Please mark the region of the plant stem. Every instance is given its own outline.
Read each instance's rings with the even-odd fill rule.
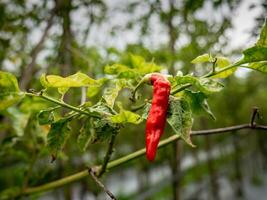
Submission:
[[[46,184],[34,187],[28,188],[27,188],[21,192],[23,193],[17,194],[17,196],[30,194],[34,193],[47,191],[79,180],[87,176],[88,174],[88,170],[85,170],[66,177]],[[249,124],[242,124],[240,125],[239,125],[228,127],[213,129],[207,130],[193,131],[191,132],[191,136],[193,137],[201,135],[208,135],[234,131],[245,129],[252,129],[263,130],[267,131],[267,126],[263,125],[256,125],[252,126]],[[125,156],[110,162],[107,164],[106,169],[112,169],[116,167],[126,163],[139,157],[145,154],[146,150],[144,148]],[[164,140],[161,141],[158,148],[161,148],[181,138],[177,135],[173,135],[168,138]],[[101,167],[102,166],[96,166],[92,168],[94,168],[100,171]]]
[[[101,118],[100,116],[93,113],[92,113],[82,110],[81,109],[66,103],[53,98],[43,94],[37,94],[26,92],[24,94],[29,96],[33,96],[42,98],[49,101],[61,106],[77,112],[91,117],[97,118]]]
[[[111,140],[110,140],[109,144],[108,149],[105,156],[104,161],[99,172],[97,174],[98,177],[100,177],[106,172],[106,168],[109,161],[113,152],[113,147],[115,142],[116,136],[118,134],[112,134]]]
[[[207,74],[202,77],[205,78],[206,78],[214,76],[219,74],[223,72],[233,68],[236,67],[241,66],[239,65],[245,64],[242,60],[237,62],[233,64],[232,64],[227,67],[223,68],[220,70],[213,72]]]
[[[171,95],[173,95],[187,88],[192,86],[193,85],[189,83],[187,84],[186,84],[178,88],[173,90],[172,92],[171,90]]]

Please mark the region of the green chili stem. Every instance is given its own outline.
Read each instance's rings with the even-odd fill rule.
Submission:
[[[92,113],[88,112],[87,112],[76,107],[59,100],[53,98],[43,94],[37,94],[26,92],[23,94],[30,96],[34,96],[39,97],[54,103],[66,108],[67,108],[76,112],[92,117],[97,118],[101,118],[101,117]]]
[[[245,64],[245,62],[241,60],[241,61],[235,63],[230,65],[227,67],[223,68],[220,70],[213,72],[212,70],[212,72],[207,74],[202,77],[205,78],[206,78],[214,76],[228,70],[233,68],[236,67],[241,66],[239,65]]]
[[[15,196],[18,196],[25,195],[34,193],[47,191],[79,180],[87,176],[88,176],[88,171],[87,169],[77,173],[58,180],[38,186],[29,188],[27,188],[20,193]],[[267,130],[267,126],[261,125],[257,125],[251,126],[250,122],[249,124],[244,124],[228,127],[213,129],[207,130],[193,131],[191,132],[191,136],[193,137],[201,135],[206,135],[217,134],[227,132],[233,133],[233,131],[241,130],[244,129]],[[146,150],[144,148],[137,151],[117,159],[108,163],[106,167],[107,170],[112,169],[123,164],[140,157],[145,154]],[[162,140],[159,144],[159,148],[161,148],[181,138],[177,135],[173,135],[168,138],[164,140]],[[94,168],[98,170],[101,170],[101,166],[96,166],[92,168]],[[248,132],[251,133],[253,132]]]

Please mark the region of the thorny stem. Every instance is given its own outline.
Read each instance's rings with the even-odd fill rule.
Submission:
[[[108,149],[105,156],[104,161],[100,170],[97,174],[98,177],[100,177],[106,172],[106,168],[109,161],[113,152],[113,147],[115,142],[116,136],[116,134],[112,134],[111,140],[110,140],[109,144]]]
[[[66,103],[62,101],[60,101],[48,96],[41,93],[32,93],[26,92],[23,94],[30,96],[34,96],[39,97],[54,103],[61,106],[69,109],[82,114],[92,117],[97,118],[101,118],[101,117],[93,113],[88,112],[80,109],[76,107]]]
[[[35,193],[47,191],[79,180],[87,176],[88,174],[88,170],[85,170],[55,181],[38,186],[34,187],[27,188],[21,193],[20,193],[15,196],[27,195]],[[209,135],[223,133],[227,132],[234,133],[231,131],[235,131],[245,129],[252,129],[263,130],[267,131],[267,126],[263,125],[255,125],[253,128],[250,123],[248,124],[244,124],[228,127],[213,129],[208,130],[192,131],[191,134],[192,137],[203,135]],[[144,148],[125,156],[112,161],[108,162],[106,169],[112,169],[126,163],[130,161],[138,158],[145,154],[145,148]],[[181,138],[177,135],[173,135],[168,138],[164,140],[162,140],[159,144],[159,148],[161,148]],[[95,166],[94,169],[96,169],[96,172],[101,169],[101,166]]]
[[[110,199],[115,200],[116,200],[115,196],[113,195],[111,191],[109,191],[101,181],[97,178],[95,170],[92,168],[88,168],[88,172],[94,180],[98,185],[99,186],[103,189],[110,198]]]

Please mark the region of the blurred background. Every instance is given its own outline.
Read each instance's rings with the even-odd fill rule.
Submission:
[[[103,67],[108,64],[117,63],[128,63],[130,54],[138,55],[165,67],[165,72],[175,75],[179,71],[198,74],[200,66],[191,65],[191,60],[204,53],[229,57],[233,62],[241,56],[242,50],[250,46],[255,42],[267,12],[267,3],[263,0],[125,0],[0,0],[0,70],[9,71],[16,75],[22,90],[41,89],[39,78],[42,73],[66,76],[81,71],[96,79],[104,76]],[[239,132],[213,136],[192,138],[198,148],[191,148],[180,141],[159,150],[155,163],[148,163],[144,157],[135,160],[114,169],[103,176],[102,180],[118,199],[154,200],[206,200],[253,199],[262,200],[266,199],[267,181],[267,139],[263,132],[244,130]],[[31,101],[26,98],[18,105],[0,114],[0,192],[11,192],[26,185],[35,186],[69,175],[83,169],[85,165],[100,164],[103,158],[107,144],[96,144],[89,146],[86,152],[81,152],[73,140],[69,140],[64,151],[58,160],[52,164],[39,127],[34,124],[30,114],[42,108],[46,102],[39,100]],[[195,116],[193,130],[209,129],[250,122],[251,108],[255,106],[259,107],[261,117],[258,122],[267,124],[267,95],[266,90],[267,80],[266,75],[253,71],[240,69],[224,81],[225,89],[209,98],[209,104],[217,119],[216,122],[205,116]],[[109,199],[89,177],[69,185],[43,194],[37,194],[21,199],[64,199],[69,200],[84,199]],[[144,135],[145,123],[138,126],[129,125],[122,130],[117,139],[112,160],[144,147]],[[80,104],[81,90],[73,89],[68,96],[67,101],[74,105]],[[72,123],[72,136],[75,141],[78,134],[74,127],[79,125]],[[129,96],[122,92],[119,98],[127,104]],[[173,134],[168,126],[163,137],[167,137]],[[99,96],[88,98],[92,102],[96,102]]]

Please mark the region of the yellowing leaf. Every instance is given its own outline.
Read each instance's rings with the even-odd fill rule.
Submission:
[[[107,103],[111,108],[113,108],[115,101],[120,91],[121,90],[128,85],[128,82],[124,79],[115,79],[111,81],[111,86],[105,89],[103,97]]]
[[[0,71],[0,110],[3,110],[11,106],[19,101],[23,95],[23,93],[21,93],[19,89],[17,80],[15,76],[10,73],[2,71]]]
[[[228,58],[220,56],[216,56],[216,66],[220,68],[223,68],[231,64],[230,60]]]
[[[76,72],[78,73],[71,75],[67,77],[63,77],[55,75],[47,75],[47,76],[43,74],[40,79],[42,85],[46,88],[52,87],[57,88],[65,88],[76,87],[89,86],[89,85],[94,83],[96,81],[85,74],[80,72]]]
[[[206,54],[201,55],[192,60],[191,63],[195,64],[207,62],[213,62],[213,59],[211,55],[206,53]]]
[[[229,59],[225,57],[217,56],[216,59],[217,59],[216,62],[216,70],[218,69],[220,70],[230,65],[231,65],[231,63]],[[235,72],[237,68],[236,66],[235,68],[231,68],[222,72],[212,76],[212,78],[225,78],[229,76]]]
[[[101,88],[103,85],[107,80],[106,78],[102,78],[97,80],[96,79],[95,83],[90,85],[87,89],[87,97],[93,97],[98,94],[101,90]]]
[[[139,115],[134,113],[130,111],[124,110],[121,104],[118,104],[118,107],[119,105],[120,110],[119,114],[114,115],[110,118],[113,123],[126,123],[139,124],[142,120],[142,119]]]
[[[265,73],[267,73],[267,61],[261,61],[263,62],[258,62],[249,64],[248,67],[249,68],[259,71]]]

